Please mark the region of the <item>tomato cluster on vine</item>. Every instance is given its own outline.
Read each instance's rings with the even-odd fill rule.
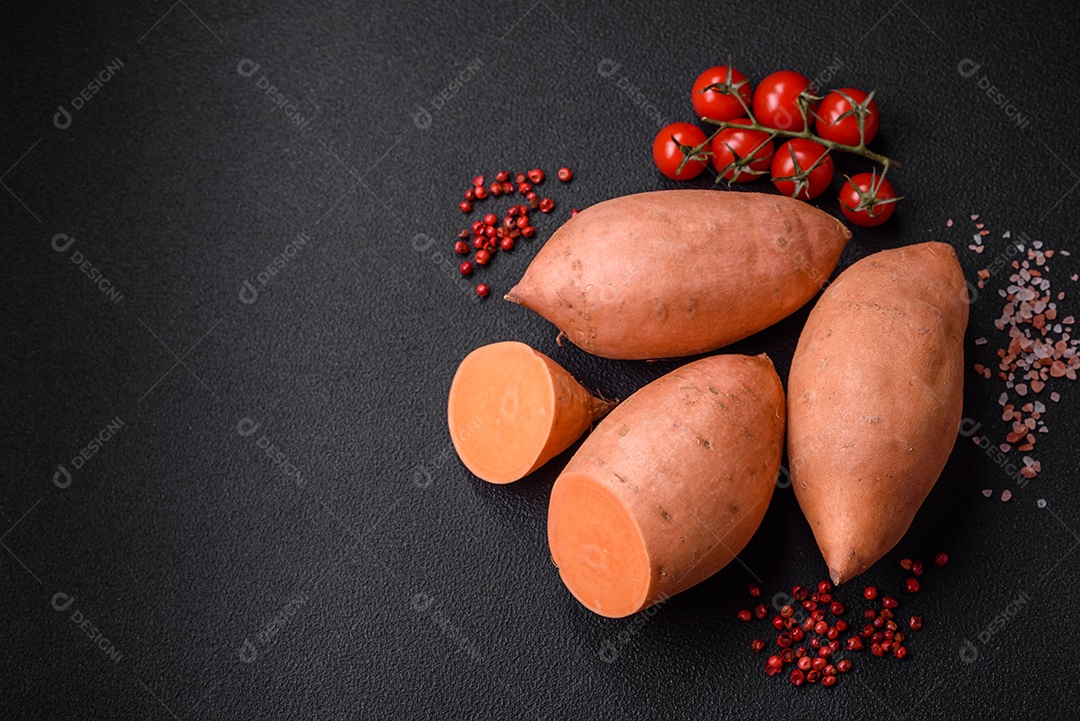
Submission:
[[[807,201],[818,197],[827,190],[835,174],[832,152],[845,152],[859,155],[882,165],[881,169],[848,177],[839,195],[841,212],[852,223],[866,227],[880,225],[893,215],[899,198],[885,173],[900,164],[868,148],[880,128],[880,111],[874,97],[876,91],[868,92],[855,88],[840,88],[819,97],[809,77],[787,69],[770,74],[753,89],[746,75],[730,65],[708,68],[693,83],[691,100],[698,117],[717,128],[710,136],[695,124],[683,122],[668,124],[657,134],[652,147],[654,161],[660,172],[671,179],[686,180],[699,176],[711,164],[719,181],[744,183],[768,176],[780,193]]]

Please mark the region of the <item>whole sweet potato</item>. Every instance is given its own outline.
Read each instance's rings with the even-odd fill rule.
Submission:
[[[952,247],[933,242],[872,254],[843,271],[810,313],[794,354],[788,384],[788,452],[795,493],[811,527],[834,583],[846,581],[870,567],[900,540],[943,469],[956,439],[963,403],[963,339],[968,319],[965,280]]]
[[[729,563],[751,538],[765,514],[774,489],[783,447],[785,409],[783,387],[767,356],[720,355],[692,362],[643,387],[611,412],[584,441],[553,486],[548,517],[548,538],[553,559],[569,591],[591,611],[609,617],[625,617],[701,582]]]
[[[851,233],[835,218],[800,201],[771,194],[672,189],[611,199],[586,209],[563,225],[537,254],[521,281],[505,297],[534,311],[558,326],[574,344],[593,354],[616,359],[651,359],[689,355],[717,349],[768,327],[801,307],[821,289],[834,269]]]

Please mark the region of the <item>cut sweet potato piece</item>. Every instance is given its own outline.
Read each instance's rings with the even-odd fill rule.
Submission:
[[[730,562],[748,542],[765,514],[775,485],[783,446],[785,410],[783,387],[767,356],[726,355],[702,359],[677,369],[639,390],[608,416],[583,443],[555,483],[549,507],[548,536],[552,556],[568,589],[587,608],[606,617],[628,616],[699,583]]]
[[[543,354],[520,342],[501,342],[484,346],[473,351],[462,361],[454,377],[449,394],[448,415],[450,434],[458,456],[470,471],[484,480],[500,485],[523,478],[572,445],[594,422],[614,407],[613,403],[593,396],[559,365]]]

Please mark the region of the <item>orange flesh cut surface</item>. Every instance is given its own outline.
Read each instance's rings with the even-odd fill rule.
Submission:
[[[637,522],[619,499],[598,480],[587,473],[564,473],[553,488],[549,513],[549,543],[553,559],[567,588],[584,606],[603,616],[617,618],[628,616],[641,610],[649,601],[651,578],[650,564],[645,542]]]
[[[451,437],[459,457],[470,471],[485,481],[501,484],[517,481],[548,460],[543,456],[555,418],[555,388],[546,363],[533,349],[523,343],[505,342],[484,346],[472,352],[462,361],[452,383],[449,396],[448,417]]]

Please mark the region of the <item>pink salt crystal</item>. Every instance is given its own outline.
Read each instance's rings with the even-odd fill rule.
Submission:
[[[978,215],[980,214],[972,214],[970,217],[971,220],[974,221],[978,220],[980,216]]]
[[[984,489],[982,492],[983,495],[988,498],[992,496],[993,492],[992,489]]]
[[[1004,489],[1001,495],[1001,502],[1008,502],[1012,497],[1012,493],[1009,489]]]
[[[952,227],[953,225],[953,221],[952,219],[948,219],[946,225],[946,227]]]

